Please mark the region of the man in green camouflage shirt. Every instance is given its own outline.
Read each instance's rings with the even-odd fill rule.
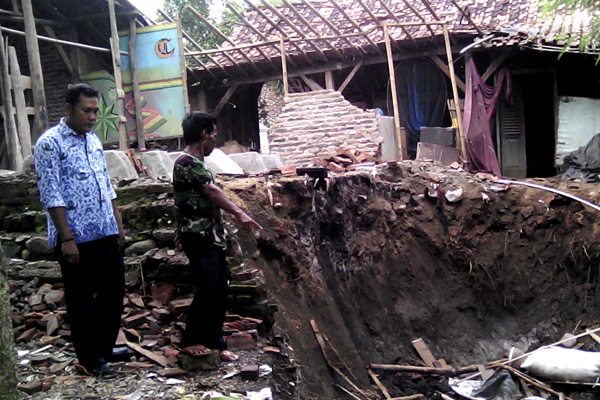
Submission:
[[[226,236],[221,217],[221,209],[233,214],[244,229],[263,228],[231,201],[215,183],[214,177],[203,159],[209,155],[215,147],[217,130],[215,124],[215,118],[208,114],[193,111],[182,123],[186,145],[185,153],[175,161],[173,176],[173,182],[175,202],[178,212],[178,236],[183,249],[190,262],[192,273],[194,297],[186,322],[186,326],[181,343],[185,351],[193,355],[200,354],[205,351],[204,347],[219,350],[222,359],[229,361],[237,359],[236,355],[227,350],[221,333],[227,308],[227,271],[225,259]]]

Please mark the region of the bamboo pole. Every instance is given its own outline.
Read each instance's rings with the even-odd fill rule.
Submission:
[[[181,24],[181,20],[178,18],[176,19],[177,29],[177,33],[178,41],[180,52],[180,59],[182,75],[182,82],[183,88],[184,102],[185,114],[189,115],[191,110],[189,101],[189,97],[187,83],[187,71],[185,62],[185,58],[183,42],[183,32]]]
[[[285,49],[285,45],[283,35],[280,35],[280,49],[281,53],[282,71],[282,78],[284,86],[284,97],[287,97],[289,93],[288,79],[287,72],[286,56]]]
[[[31,130],[27,114],[25,97],[24,92],[25,88],[23,83],[17,56],[16,50],[12,45],[8,49],[11,82],[14,94],[18,136],[21,149],[22,158],[24,159],[32,155]]]
[[[392,97],[394,116],[395,134],[397,142],[399,160],[403,160],[408,157],[407,153],[406,140],[402,133],[400,125],[400,121],[398,101],[395,80],[394,62],[393,61],[391,45],[389,35],[387,20],[383,22],[384,39],[385,41],[390,80],[390,84]]]
[[[130,34],[129,47],[130,65],[132,81],[132,93],[134,101],[136,126],[138,145],[138,150],[144,150],[145,148],[144,125],[143,120],[140,89],[139,86],[139,78],[137,64],[136,45],[137,37],[135,17],[130,20]]]
[[[119,120],[119,150],[125,150],[128,148],[127,135],[124,123],[125,122],[124,111],[124,92],[122,87],[121,70],[121,65],[119,49],[120,48],[117,27],[116,16],[114,4],[114,0],[107,0],[108,2],[111,31],[111,47],[112,59],[117,97],[116,103],[117,105],[117,112]]]
[[[17,134],[17,129],[15,121],[11,91],[11,85],[8,68],[8,61],[4,43],[4,39],[0,34],[0,63],[3,107],[3,113],[5,124],[6,140],[6,144],[9,161],[9,165],[11,169],[17,171],[21,169],[23,163],[23,159],[21,154],[21,150]]]
[[[33,139],[36,140],[49,126],[45,94],[43,74],[37,36],[32,4],[32,0],[21,0],[23,12],[27,51],[29,64],[32,90],[35,113],[34,112],[33,131]]]
[[[454,101],[456,106],[457,123],[458,139],[461,151],[461,156],[464,163],[468,162],[466,147],[466,143],[463,129],[462,112],[460,105],[456,79],[453,62],[452,53],[447,24],[442,24],[449,70]]]
[[[398,372],[403,372],[426,373],[450,376],[455,376],[460,375],[466,373],[479,371],[475,365],[461,368],[446,368],[426,367],[406,365],[373,364],[375,363],[369,365],[371,369]]]

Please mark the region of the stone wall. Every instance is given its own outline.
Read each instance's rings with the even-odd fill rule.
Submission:
[[[343,97],[341,93],[329,90],[290,94],[285,100],[285,104],[269,132],[269,140],[271,152],[279,154],[284,163],[300,166],[311,166],[318,159],[336,155],[338,151],[348,148],[354,148],[362,152],[373,154],[379,153],[379,147],[382,140],[378,130],[378,117],[376,111],[365,111],[354,106]]]

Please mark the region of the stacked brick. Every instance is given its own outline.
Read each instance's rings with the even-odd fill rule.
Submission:
[[[269,141],[271,152],[278,153],[286,164],[294,164],[298,166],[311,166],[315,164],[316,160],[335,155],[340,149],[353,148],[361,152],[371,154],[378,154],[380,144],[383,140],[379,134],[377,113],[373,111],[365,111],[354,106],[343,97],[341,93],[330,90],[324,90],[303,93],[291,94],[285,99],[285,104],[269,133]]]

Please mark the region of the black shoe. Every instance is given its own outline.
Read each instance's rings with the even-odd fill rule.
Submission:
[[[111,379],[117,377],[118,374],[117,371],[112,368],[109,364],[105,363],[100,366],[95,368],[88,368],[87,370],[89,374],[96,377],[100,379]]]

